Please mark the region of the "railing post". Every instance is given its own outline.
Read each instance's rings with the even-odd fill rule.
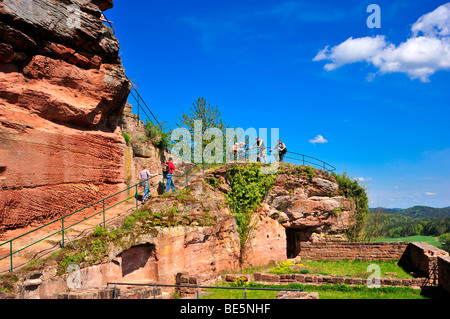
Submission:
[[[105,214],[105,200],[104,198],[102,202],[103,210],[103,228],[106,229]]]
[[[305,160],[304,155],[302,156],[303,160],[303,166],[305,166]]]
[[[10,272],[13,272],[13,259],[12,244],[12,239],[10,242]]]
[[[62,225],[62,229],[61,234],[62,232],[62,248],[64,248],[64,217],[62,217],[61,220]]]
[[[139,118],[140,120],[139,114],[140,104],[138,99],[137,115],[137,126],[139,126]]]
[[[138,184],[136,184],[135,187],[135,197],[136,207],[136,211],[138,208]]]
[[[244,292],[244,299],[247,299],[247,289],[245,289]]]

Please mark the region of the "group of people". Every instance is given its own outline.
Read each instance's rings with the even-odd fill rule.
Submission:
[[[164,163],[162,171],[163,175],[163,180],[167,180],[167,184],[164,192],[168,192],[172,189],[175,193],[175,186],[173,180],[173,172],[182,172],[175,167],[172,156],[168,161]],[[142,200],[146,201],[151,195],[149,184],[149,179],[159,174],[157,173],[152,174],[147,167],[146,169],[141,170],[139,178],[144,184],[144,192]],[[261,138],[256,137],[256,142],[248,149],[251,150],[256,147],[258,151],[257,161],[266,164],[267,149],[264,142]],[[233,145],[230,151],[230,155],[233,161],[237,158],[244,162],[245,158],[245,142],[238,142]],[[275,150],[279,161],[282,162],[283,158],[287,151],[286,145],[279,140],[278,141],[277,145],[270,150],[271,152]]]
[[[257,161],[266,164],[267,149],[262,139],[256,136],[256,142],[248,149],[251,150],[255,148],[257,149]],[[231,146],[230,156],[233,162],[237,157],[241,161],[245,161],[245,142],[238,142]],[[270,149],[271,152],[275,150],[279,161],[282,162],[285,155],[287,151],[286,145],[279,140],[276,146]]]
[[[167,180],[167,184],[166,187],[165,192],[169,192],[171,188],[174,193],[175,191],[175,186],[173,180],[173,173],[178,172],[182,173],[182,171],[178,170],[175,166],[173,162],[173,158],[171,156],[168,161],[163,164],[163,170],[162,168],[163,175],[163,179]],[[141,171],[139,176],[140,180],[144,183],[144,193],[142,199],[144,203],[151,195],[149,184],[149,178],[154,177],[160,173],[153,173],[155,174],[150,173],[149,169],[147,168]]]

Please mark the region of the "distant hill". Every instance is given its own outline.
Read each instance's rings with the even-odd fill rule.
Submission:
[[[413,218],[441,218],[450,217],[450,207],[440,208],[436,208],[425,206],[416,206],[405,209],[393,208],[379,208],[381,213],[389,214],[393,214],[407,216]],[[375,213],[377,212],[378,208],[369,208],[370,212]]]

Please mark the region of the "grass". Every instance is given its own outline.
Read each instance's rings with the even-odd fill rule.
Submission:
[[[13,294],[15,291],[15,282],[16,284],[19,280],[19,279],[16,275],[10,274],[6,274],[4,275],[0,275],[0,293]]]
[[[436,237],[434,236],[408,236],[410,237],[390,238],[386,238],[378,240],[376,241],[381,242],[406,242],[404,241],[413,242],[425,242],[436,247],[441,248],[442,248],[442,243],[438,241]]]
[[[296,273],[306,273],[328,275],[343,276],[360,278],[364,279],[373,274],[373,271],[368,271],[368,266],[375,264],[380,267],[380,277],[413,278],[413,277],[399,266],[397,260],[387,261],[369,261],[353,260],[353,261],[345,259],[340,261],[320,260],[302,260],[300,264],[292,267],[293,263],[286,262],[280,263],[268,272],[277,274]],[[396,275],[385,275],[386,272],[391,273],[396,273]]]
[[[414,289],[407,287],[391,287],[369,288],[365,286],[351,286],[343,284],[329,284],[317,286],[298,284],[276,285],[270,285],[258,284],[251,282],[248,287],[255,287],[299,289],[309,292],[319,292],[319,299],[427,299],[421,293],[420,289]],[[200,298],[202,299],[244,299],[244,290],[218,289],[205,289],[205,291],[213,292],[213,294]],[[247,299],[276,299],[276,296],[279,291],[271,291],[247,290]],[[222,283],[219,286],[229,286],[231,285]]]

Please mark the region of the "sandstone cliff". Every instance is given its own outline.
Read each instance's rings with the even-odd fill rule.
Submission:
[[[125,187],[124,161],[126,149],[124,141],[117,127],[117,120],[121,114],[130,90],[130,84],[125,75],[119,55],[119,42],[101,20],[102,11],[112,7],[112,0],[81,1],[77,0],[2,0],[0,4],[0,202],[0,231],[26,226],[33,222],[40,222],[66,214]]]

